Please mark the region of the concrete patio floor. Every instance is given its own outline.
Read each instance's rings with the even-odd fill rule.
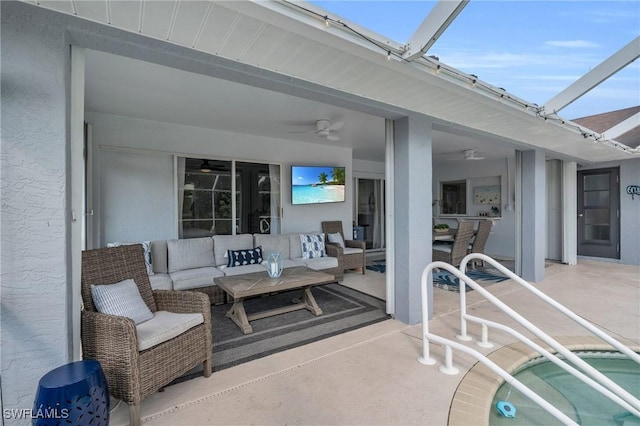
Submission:
[[[454,364],[461,370],[457,376],[444,375],[437,368],[444,358],[444,348],[431,344],[431,354],[438,362],[436,366],[424,366],[416,361],[421,352],[421,325],[408,326],[394,319],[213,373],[209,379],[201,377],[169,387],[146,398],[141,405],[142,421],[150,425],[282,425],[286,424],[323,425],[447,425],[453,395],[466,372],[476,363],[469,356],[454,353]],[[577,266],[553,264],[545,269],[545,280],[536,286],[577,313],[593,322],[617,338],[626,338],[640,345],[640,268],[612,263],[580,260]],[[543,302],[533,298],[510,280],[490,285],[487,289],[552,336],[582,336],[588,333],[559,313],[551,312]],[[434,289],[434,317],[429,323],[430,331],[452,340],[459,329],[458,293]],[[466,294],[469,313],[514,326],[513,322],[473,291]],[[514,341],[508,336],[491,331],[490,340],[497,345],[491,349],[483,349],[471,342],[465,342],[486,355]],[[111,425],[128,424],[128,406],[121,404],[112,412]],[[469,332],[476,340],[479,336],[480,328],[470,324]],[[482,424],[472,419],[467,424]]]

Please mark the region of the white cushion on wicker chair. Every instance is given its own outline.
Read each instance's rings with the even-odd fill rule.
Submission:
[[[322,270],[334,268],[338,268],[338,259],[334,257],[330,257],[324,256],[326,257],[322,257],[311,259],[303,259],[307,267],[314,270]]]
[[[345,255],[354,254],[362,254],[363,252],[364,251],[360,248],[349,247],[345,247],[343,250],[343,254]]]
[[[435,243],[432,245],[432,249],[435,250],[444,252],[451,253],[453,245],[452,244],[440,243]]]
[[[204,319],[202,313],[176,313],[164,311],[157,311],[151,319],[136,326],[138,338],[138,350],[142,351],[169,340],[183,333],[193,327],[203,323]]]

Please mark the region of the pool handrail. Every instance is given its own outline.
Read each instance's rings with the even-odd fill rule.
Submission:
[[[502,378],[507,382],[539,405],[547,412],[566,425],[579,425],[561,411],[499,366],[480,352],[452,340],[433,334],[429,332],[428,317],[427,282],[429,274],[431,271],[430,266],[436,264],[441,264],[444,266],[437,266],[449,270],[452,266],[443,262],[434,262],[425,268],[422,274],[421,283],[422,311],[422,319],[423,351],[422,356],[418,358],[419,362],[426,365],[431,365],[436,363],[430,356],[429,351],[429,339],[446,347],[446,364],[440,369],[447,374],[455,374],[458,370],[452,367],[452,360],[451,347],[472,356]],[[447,264],[449,268],[445,267]]]
[[[421,284],[422,296],[423,333],[423,355],[421,359],[422,363],[433,363],[429,356],[428,340],[426,336],[428,332],[428,302],[426,290],[427,281],[433,269],[445,269],[457,277],[460,281],[465,283],[475,290],[489,301],[542,340],[593,377],[619,398],[611,399],[618,404],[621,398],[626,404],[620,404],[626,408],[630,407],[634,413],[638,413],[640,409],[640,401],[624,389],[589,365],[583,360],[567,349],[490,293],[461,271],[444,262],[431,262],[423,271]],[[466,334],[466,319],[483,324],[483,341],[486,341],[486,325],[492,325],[497,324],[490,321],[467,315],[465,310],[463,321],[464,326],[461,333],[462,340],[471,340]],[[461,309],[464,302],[466,306],[464,294],[465,286],[460,284]],[[447,346],[447,364],[450,369],[450,350]],[[610,393],[604,393],[597,387],[587,384],[609,398]],[[501,329],[509,329],[509,327],[501,325]],[[462,259],[468,261],[470,255]],[[486,260],[487,256],[483,255],[482,260]],[[518,333],[514,329],[512,333]],[[533,350],[539,350],[533,346]],[[562,363],[565,361],[558,360]]]
[[[510,279],[511,279],[553,307],[557,310],[577,323],[639,364],[640,364],[640,355],[628,347],[575,313],[566,307],[533,286],[512,271],[508,269],[494,259],[482,253],[472,253],[464,257],[460,265],[460,271],[466,275],[466,266],[470,260],[480,260],[488,263]],[[461,340],[466,340],[466,325],[463,316],[466,312],[466,301],[463,307],[462,301],[465,297],[464,293],[465,289],[460,287],[461,303],[461,334],[460,336]]]

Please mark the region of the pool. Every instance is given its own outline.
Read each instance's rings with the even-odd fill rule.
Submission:
[[[512,375],[581,425],[640,425],[640,418],[631,415],[627,411],[554,364],[542,358],[537,358],[526,363],[515,371]],[[560,424],[557,420],[538,405],[510,385],[505,383],[496,392],[492,402],[489,418],[489,425],[549,425]],[[617,353],[609,352],[590,352],[576,352],[580,357],[636,397],[640,398],[640,365]],[[516,409],[516,418],[506,418],[497,413],[496,404],[500,400],[510,402]]]

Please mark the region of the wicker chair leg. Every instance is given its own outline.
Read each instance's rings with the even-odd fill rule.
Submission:
[[[212,373],[212,360],[209,358],[203,362],[204,377],[210,377]]]
[[[130,425],[133,426],[140,426],[141,424],[140,407],[140,403],[136,403],[138,404],[129,404],[129,408],[130,412],[129,414],[130,418]]]

